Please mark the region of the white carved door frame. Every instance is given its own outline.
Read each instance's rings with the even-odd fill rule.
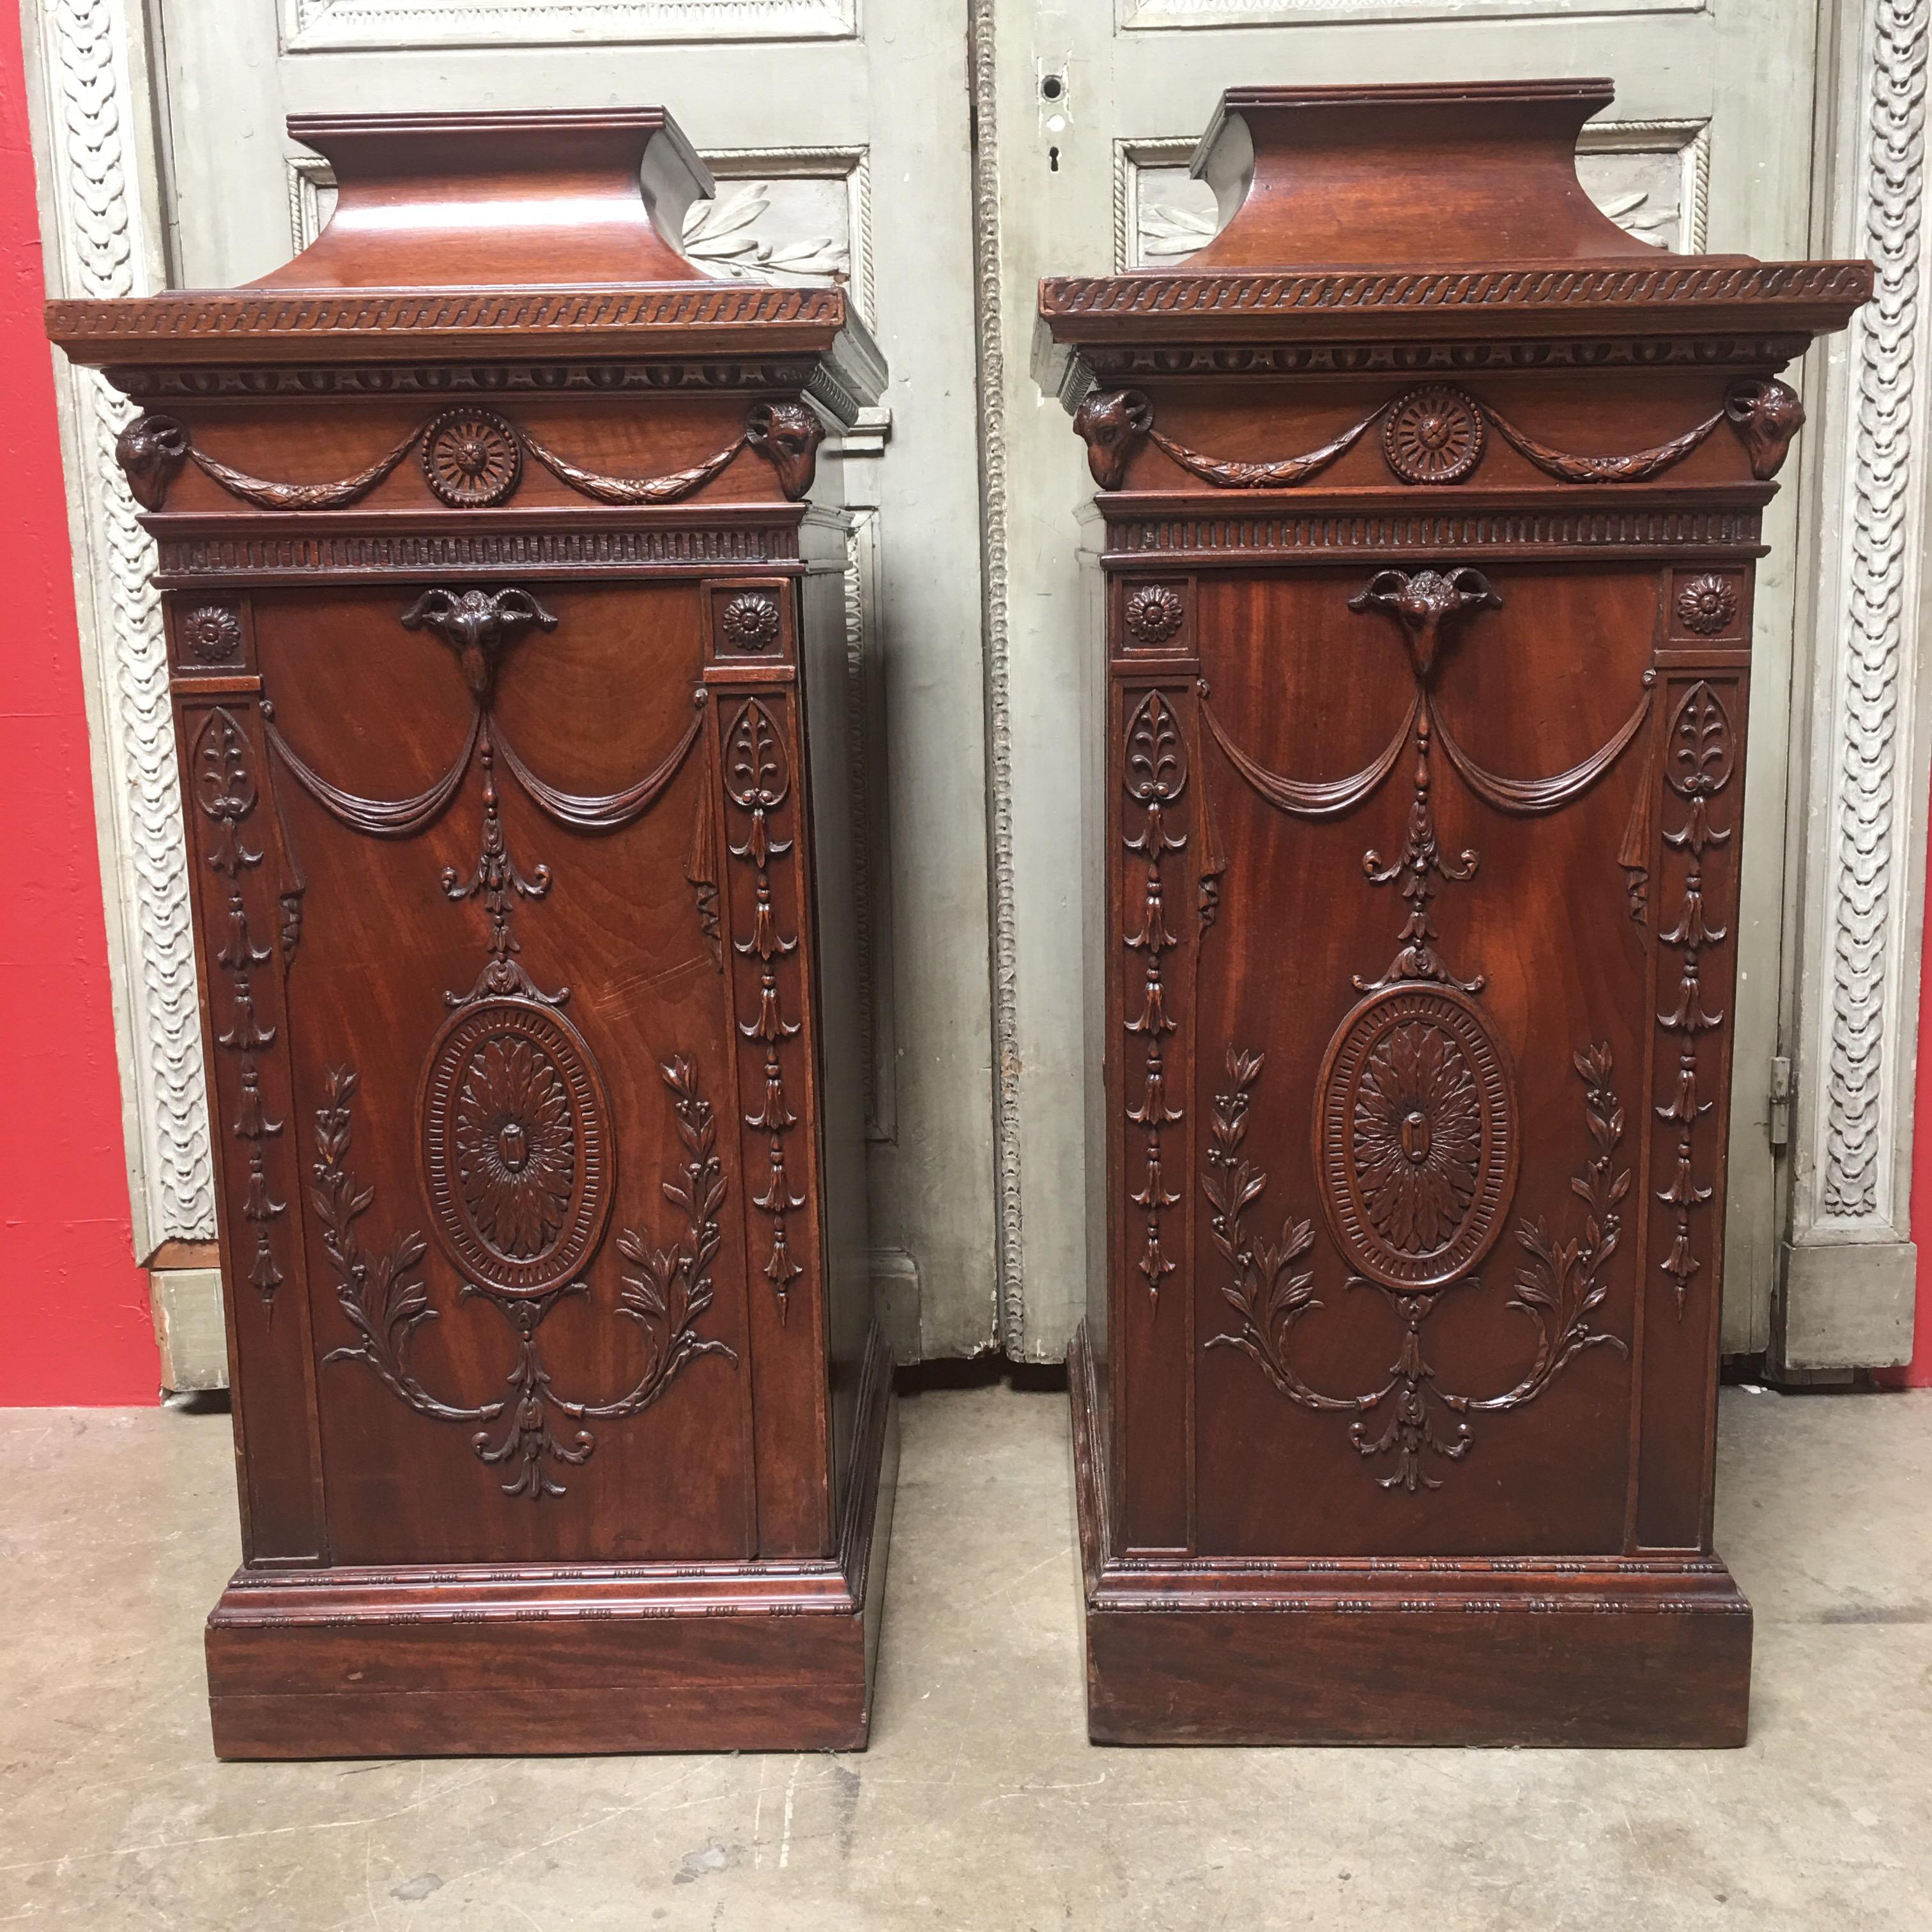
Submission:
[[[1754,734],[1754,880],[1739,935],[1753,969],[1740,978],[1734,1130],[1726,1348],[1790,1372],[1902,1360],[1909,1354],[1915,1261],[1907,1218],[1927,775],[1918,566],[1927,507],[1912,376],[1928,364],[1918,256],[1928,0],[1816,0],[1816,16],[1726,7],[1706,70],[1630,74],[1624,101],[1586,141],[1581,172],[1598,194],[1642,155],[1655,209],[1610,209],[1637,230],[1674,194],[1672,248],[1702,248],[1709,182],[1727,243],[1761,255],[1870,254],[1880,264],[1881,297],[1858,331],[1823,350],[1801,373],[1814,419],[1799,486],[1774,503],[1760,602],[1759,680],[1773,711],[1789,683],[1788,747],[1768,728]],[[1079,1112],[1070,1099],[1078,1030],[1077,936],[1057,877],[1028,847],[1028,827],[1064,823],[1070,780],[1051,752],[1070,670],[1071,530],[1045,530],[1085,487],[1072,438],[1044,435],[1024,362],[1034,274],[1103,271],[1103,241],[1086,225],[1099,183],[1094,134],[1150,134],[1220,67],[1250,77],[1357,80],[1372,44],[1379,71],[1405,78],[1418,62],[1448,74],[1513,62],[1604,73],[1664,32],[1634,16],[1712,13],[1724,0],[1116,0],[1113,8],[1037,10],[1018,0],[974,0],[988,683],[1004,1322],[1009,1353],[1039,1359],[1058,1354],[1081,1301],[1078,1186],[1064,1171]],[[1644,101],[1708,100],[1762,132],[1789,114],[1778,92],[1816,46],[1817,124],[1808,159],[1801,137],[1766,154],[1748,136],[1712,143],[1709,119],[1620,121]],[[1113,140],[1114,268],[1132,264],[1143,173],[1180,164],[1187,142]],[[1479,15],[1521,16],[1517,49],[1468,37]],[[1162,252],[1192,252],[1184,212]],[[1400,49],[1369,26],[1405,20]],[[1059,497],[1030,487],[1053,468]]]
[[[1809,392],[1817,399],[1804,468],[1805,541],[1816,557],[1816,593],[1795,680],[1786,1035],[1794,1072],[1791,1205],[1782,1290],[1774,1309],[1772,1362],[1792,1372],[1901,1363],[1910,1358],[1917,1264],[1909,1216],[1919,991],[1923,948],[1932,631],[1925,618],[1923,559],[1928,538],[1924,382],[1932,368],[1932,311],[1922,285],[1927,58],[1932,0],[1840,0],[1821,14],[1814,251],[1869,258],[1878,270],[1875,297],[1847,332],[1821,345]]]
[[[188,919],[188,882],[158,598],[147,583],[151,549],[112,454],[116,436],[134,411],[97,372],[76,370],[54,356],[94,786],[135,1252],[144,1262],[165,1242],[212,1238],[214,1207],[196,981]],[[23,22],[47,291],[52,298],[146,295],[166,285],[158,154],[146,20],[140,0],[25,0]]]

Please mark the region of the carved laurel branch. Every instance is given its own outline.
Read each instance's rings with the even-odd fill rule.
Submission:
[[[1216,1096],[1203,1187],[1210,1206],[1210,1237],[1234,1270],[1222,1294],[1241,1321],[1238,1330],[1210,1336],[1202,1347],[1229,1346],[1248,1356],[1284,1397],[1310,1411],[1355,1412],[1350,1439],[1366,1461],[1393,1455],[1395,1466],[1377,1484],[1410,1493],[1442,1485],[1426,1472],[1425,1454],[1460,1461],[1472,1444],[1468,1414],[1516,1408],[1541,1395],[1578,1354],[1606,1345],[1628,1358],[1627,1344],[1594,1324],[1610,1288],[1606,1268],[1622,1238],[1619,1206],[1628,1192],[1632,1172],[1616,1163],[1625,1118],[1612,1087],[1610,1049],[1592,1043],[1573,1057],[1585,1088],[1586,1124],[1593,1149],[1570,1187],[1586,1206],[1581,1231],[1559,1239],[1540,1217],[1519,1222],[1516,1238],[1526,1253],[1509,1306],[1533,1323],[1538,1339],[1532,1363],[1510,1388],[1493,1396],[1474,1396],[1442,1389],[1422,1348],[1422,1329],[1438,1298],[1451,1288],[1480,1286],[1472,1276],[1426,1293],[1381,1290],[1404,1325],[1402,1348],[1384,1384],[1355,1396],[1335,1396],[1310,1388],[1294,1364],[1294,1331],[1303,1318],[1321,1309],[1312,1268],[1297,1268],[1314,1246],[1312,1222],[1287,1216],[1278,1244],[1250,1233],[1244,1217],[1267,1189],[1268,1176],[1246,1159],[1244,1145],[1252,1092],[1265,1056],[1231,1046],[1226,1057],[1231,1087]],[[1372,1436],[1371,1418],[1387,1404],[1387,1423]]]
[[[411,1341],[422,1324],[439,1318],[418,1272],[428,1244],[419,1229],[398,1235],[385,1253],[372,1256],[362,1247],[356,1224],[374,1205],[374,1189],[361,1184],[348,1166],[358,1076],[353,1068],[333,1069],[326,1077],[327,1104],[316,1112],[314,1202],[342,1310],[359,1340],[329,1352],[322,1364],[359,1360],[412,1412],[436,1420],[490,1423],[506,1418],[495,1438],[486,1426],[472,1436],[472,1448],[482,1462],[514,1472],[502,1492],[538,1498],[566,1492],[544,1464],[581,1465],[595,1449],[594,1437],[580,1427],[562,1436],[549,1420],[552,1411],[574,1423],[633,1416],[657,1402],[686,1364],[706,1353],[738,1359],[727,1343],[698,1334],[697,1325],[713,1303],[711,1267],[721,1242],[718,1216],[726,1193],[712,1108],[702,1096],[692,1063],[677,1054],[659,1069],[670,1093],[685,1161],[662,1185],[665,1198],[683,1214],[682,1238],[668,1250],[653,1247],[633,1228],[620,1231],[616,1245],[640,1272],[622,1277],[616,1313],[637,1324],[645,1338],[645,1357],[638,1379],[625,1394],[602,1403],[566,1398],[554,1390],[538,1346],[538,1332],[550,1310],[562,1295],[588,1292],[582,1280],[541,1295],[518,1297],[470,1282],[461,1292],[490,1301],[518,1336],[519,1351],[507,1396],[472,1406],[443,1401],[422,1385],[410,1362]]]
[[[1347,452],[1378,422],[1390,427],[1421,409],[1430,412],[1427,422],[1384,436],[1384,454],[1391,471],[1407,483],[1448,484],[1461,481],[1477,468],[1482,454],[1481,425],[1486,423],[1538,469],[1560,482],[1584,485],[1648,482],[1684,460],[1724,422],[1730,421],[1747,452],[1754,477],[1764,482],[1775,477],[1804,418],[1802,403],[1789,386],[1772,380],[1748,380],[1732,384],[1718,410],[1681,434],[1653,447],[1612,455],[1569,452],[1530,436],[1481,400],[1461,391],[1428,387],[1390,398],[1330,440],[1300,454],[1258,461],[1206,455],[1168,436],[1155,425],[1153,404],[1142,391],[1120,390],[1090,395],[1076,412],[1075,428],[1088,443],[1090,472],[1100,489],[1119,490],[1134,452],[1148,440],[1189,472],[1220,489],[1291,488],[1312,479]]]
[[[814,411],[801,402],[760,402],[748,411],[742,436],[688,468],[646,478],[602,472],[573,464],[505,418],[476,410],[449,411],[426,420],[390,449],[351,476],[328,482],[295,482],[262,478],[221,462],[196,446],[187,427],[175,418],[152,413],[136,417],[121,431],[115,453],[134,496],[145,510],[160,511],[184,464],[190,461],[225,491],[258,508],[274,511],[322,511],[347,508],[368,494],[413,451],[421,448],[424,476],[434,494],[453,508],[488,508],[508,500],[521,478],[518,452],[526,452],[572,490],[600,502],[623,506],[668,504],[692,495],[750,448],[771,464],[786,500],[800,501],[811,488],[824,425]]]
[[[323,1359],[324,1367],[339,1360],[362,1360],[393,1393],[416,1412],[442,1420],[474,1420],[494,1418],[505,1406],[501,1400],[468,1408],[445,1403],[428,1393],[410,1366],[410,1346],[415,1332],[423,1323],[438,1318],[422,1281],[411,1276],[427,1254],[427,1242],[419,1230],[398,1235],[386,1253],[373,1257],[362,1247],[356,1224],[374,1205],[374,1190],[362,1185],[346,1165],[352,1133],[352,1108],[360,1082],[356,1069],[332,1069],[326,1077],[327,1104],[316,1114],[316,1156],[311,1197],[328,1257],[336,1274],[338,1301],[360,1340],[332,1350]]]

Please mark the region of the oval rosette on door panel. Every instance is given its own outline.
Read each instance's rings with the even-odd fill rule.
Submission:
[[[458,1011],[444,1024],[431,1048],[419,1092],[422,1175],[435,1228],[453,1262],[478,1287],[510,1295],[540,1295],[569,1282],[593,1255],[609,1217],[614,1162],[606,1092],[585,1042],[562,1016],[534,1002],[512,999],[488,1000]]]
[[[1430,1292],[1446,1286],[1475,1267],[1496,1240],[1514,1186],[1519,1153],[1514,1077],[1505,1051],[1474,1002],[1454,988],[1412,982],[1376,992],[1357,1005],[1338,1028],[1321,1069],[1315,1125],[1315,1157],[1327,1219],[1346,1260],[1362,1276],[1396,1292]]]

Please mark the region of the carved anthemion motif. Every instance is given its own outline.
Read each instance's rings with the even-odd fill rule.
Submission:
[[[257,1011],[255,975],[274,956],[273,946],[257,944],[250,925],[243,878],[263,863],[263,852],[250,842],[244,830],[260,800],[252,751],[243,726],[228,710],[218,706],[206,712],[194,742],[190,778],[192,795],[202,813],[218,830],[206,861],[221,880],[226,901],[220,944],[212,955],[226,981],[229,1003],[226,1023],[216,1034],[216,1044],[236,1064],[240,1096],[230,1131],[246,1145],[248,1169],[238,1212],[254,1235],[244,1279],[270,1308],[284,1277],[272,1230],[286,1214],[286,1202],[275,1198],[270,1187],[266,1144],[283,1132],[285,1123],[268,1117],[260,1090],[261,1054],[276,1042],[278,1028],[263,1023]],[[237,1240],[238,1260],[247,1244]]]
[[[374,1192],[349,1168],[358,1075],[348,1067],[328,1075],[326,1105],[316,1110],[314,1205],[342,1312],[358,1339],[326,1354],[322,1364],[360,1360],[411,1411],[433,1420],[481,1424],[470,1444],[482,1462],[503,1471],[502,1493],[538,1500],[566,1493],[552,1467],[581,1466],[596,1446],[586,1422],[634,1416],[660,1399],[685,1364],[706,1353],[737,1359],[728,1344],[698,1332],[714,1296],[710,1269],[720,1244],[718,1216],[726,1192],[712,1112],[688,1060],[676,1055],[660,1070],[670,1095],[682,1159],[662,1184],[664,1196],[683,1218],[680,1237],[662,1250],[627,1227],[616,1244],[638,1272],[622,1276],[616,1312],[637,1326],[644,1350],[637,1378],[626,1391],[603,1402],[566,1396],[556,1388],[541,1354],[538,1330],[559,1299],[590,1292],[580,1277],[518,1290],[468,1279],[465,1290],[490,1303],[517,1338],[517,1355],[505,1395],[473,1404],[443,1400],[419,1380],[412,1360],[412,1340],[423,1324],[440,1318],[418,1271],[428,1247],[419,1231],[401,1234],[379,1254],[364,1250],[357,1222],[374,1207]]]
[[[1700,1066],[1700,1040],[1723,1025],[1725,1016],[1706,1006],[1700,978],[1703,950],[1726,938],[1727,928],[1713,924],[1707,915],[1704,861],[1710,851],[1730,842],[1733,828],[1718,822],[1721,801],[1735,774],[1737,753],[1730,718],[1714,687],[1701,680],[1687,689],[1671,719],[1665,756],[1664,782],[1682,806],[1679,823],[1664,827],[1664,841],[1685,856],[1686,868],[1676,922],[1658,938],[1679,955],[1679,976],[1673,1004],[1658,1016],[1658,1025],[1677,1040],[1677,1068],[1672,1096],[1655,1110],[1677,1136],[1671,1180],[1657,1196],[1674,1214],[1672,1240],[1660,1266],[1671,1279],[1681,1320],[1690,1282],[1702,1267],[1696,1253],[1694,1217],[1712,1200],[1714,1188],[1698,1179],[1699,1125],[1714,1108],[1718,1081]]]
[[[1138,906],[1122,943],[1139,963],[1141,986],[1129,992],[1122,1024],[1139,1050],[1140,1065],[1130,1073],[1124,1104],[1128,1123],[1140,1133],[1140,1179],[1129,1198],[1142,1214],[1144,1233],[1135,1264],[1153,1295],[1177,1265],[1166,1246],[1166,1217],[1180,1200],[1166,1180],[1166,1135],[1184,1119],[1178,1088],[1171,1091],[1166,1058],[1168,1037],[1177,1030],[1166,977],[1166,956],[1180,943],[1169,925],[1166,899],[1167,860],[1186,849],[1187,832],[1172,829],[1171,817],[1186,788],[1189,776],[1185,741],[1171,702],[1156,689],[1143,697],[1127,721],[1121,777],[1124,791],[1139,820],[1123,826],[1123,844],[1133,858],[1128,865],[1126,898]]]
[[[730,856],[751,869],[754,905],[751,933],[732,942],[736,954],[756,962],[758,1004],[753,1018],[737,1021],[739,1034],[762,1049],[763,1098],[760,1107],[742,1114],[745,1125],[767,1138],[764,1186],[752,1202],[770,1221],[770,1243],[762,1270],[771,1286],[782,1319],[788,1311],[790,1286],[804,1270],[790,1251],[789,1217],[806,1206],[805,1196],[794,1192],[788,1166],[788,1136],[797,1124],[787,1090],[787,1048],[801,1033],[802,1022],[786,1017],[780,964],[798,950],[799,935],[780,932],[772,862],[792,853],[794,840],[778,836],[780,818],[790,798],[792,777],[781,728],[764,701],[753,697],[742,700],[724,733],[724,796],[745,820],[743,842],[727,844]]]

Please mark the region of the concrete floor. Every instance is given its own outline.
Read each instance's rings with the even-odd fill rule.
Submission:
[[[1095,1750],[1084,1741],[1064,1398],[988,1388],[909,1398],[873,1748],[866,1756],[220,1766],[208,1750],[200,1622],[237,1556],[226,1418],[149,1412],[0,1412],[0,1458],[13,1472],[0,1522],[6,1694],[0,1712],[0,1923],[259,1932],[358,1926],[420,1932],[948,1928],[1380,1928],[1847,1932],[1932,1927],[1932,1395],[1826,1397],[1726,1393],[1718,1540],[1758,1610],[1755,1706],[1750,1748],[1726,1754]]]

